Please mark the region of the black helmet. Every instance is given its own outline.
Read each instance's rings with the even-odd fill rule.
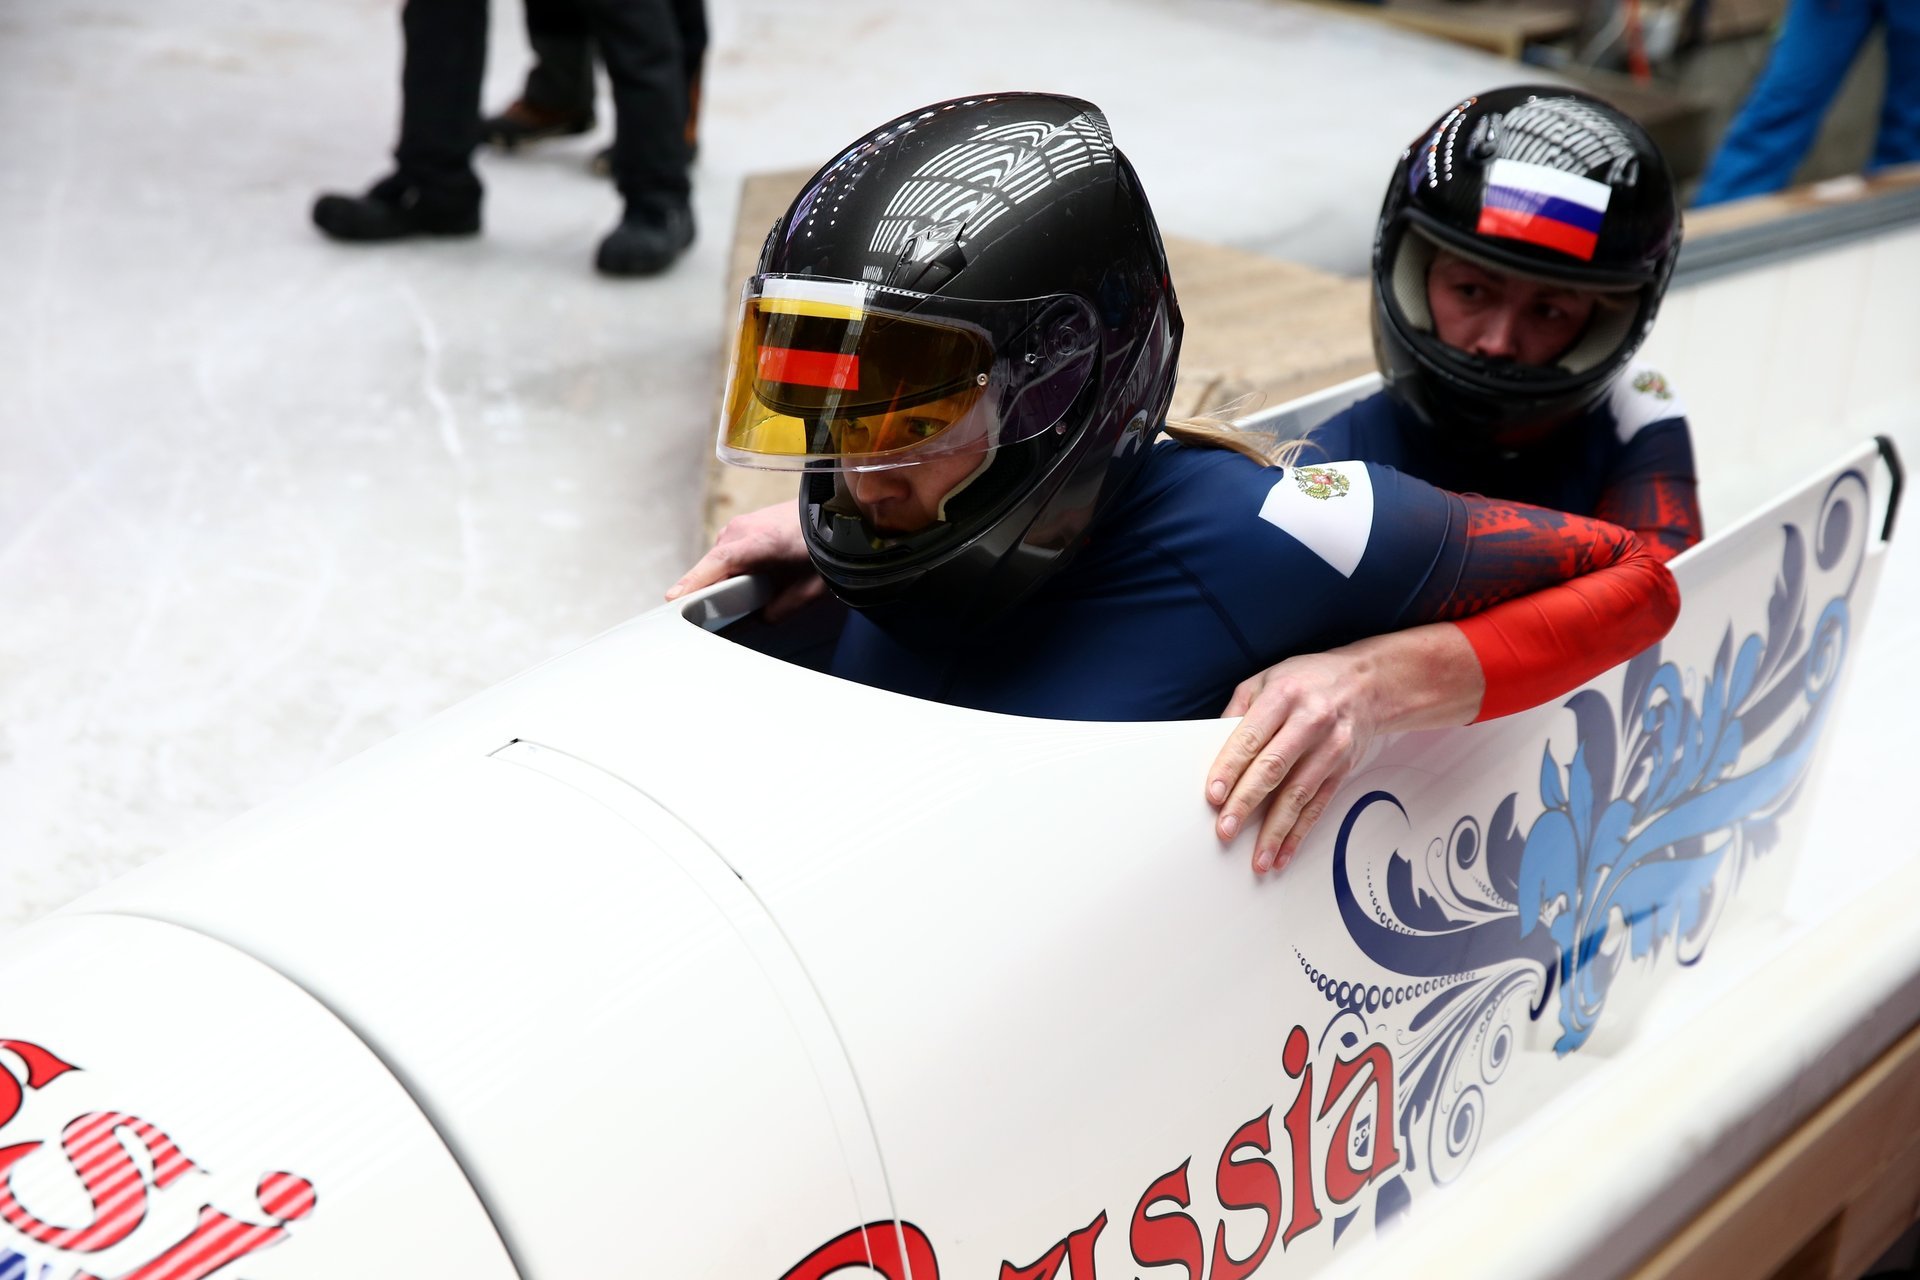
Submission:
[[[814,562],[836,594],[891,628],[983,618],[1018,600],[1065,561],[1105,501],[1132,475],[1168,409],[1182,327],[1160,237],[1144,193],[1099,109],[1082,99],[1010,92],[939,103],[901,116],[854,142],[812,177],[773,228],[746,289],[717,452],[729,463],[804,470],[800,497],[803,532]],[[847,473],[975,459],[945,496],[932,526],[891,536],[869,526],[849,497]]]
[[[1455,447],[1477,449],[1564,423],[1597,403],[1652,327],[1680,246],[1681,226],[1673,181],[1659,149],[1634,121],[1605,103],[1574,89],[1521,85],[1471,97],[1453,106],[1415,140],[1394,170],[1377,225],[1373,257],[1375,353],[1388,390]],[[1437,340],[1427,296],[1427,271],[1436,249],[1444,249],[1493,269],[1615,295],[1597,308],[1581,336],[1549,366],[1529,366],[1471,355]]]

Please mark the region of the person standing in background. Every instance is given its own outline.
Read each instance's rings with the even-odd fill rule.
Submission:
[[[374,243],[420,235],[465,235],[479,232],[482,186],[472,167],[472,154],[481,137],[480,97],[487,46],[486,0],[407,0],[402,12],[404,47],[400,136],[394,152],[396,168],[361,195],[322,194],[311,211],[316,226],[334,240]],[[653,275],[670,265],[693,240],[686,130],[688,101],[680,29],[671,0],[579,0],[611,80],[615,107],[614,176],[626,204],[622,220],[599,244],[595,267],[612,276]]]
[[[1720,145],[1694,199],[1695,208],[1783,189],[1813,142],[1827,108],[1875,25],[1882,27],[1886,49],[1885,87],[1874,148],[1866,171],[1920,160],[1920,4],[1913,0],[1792,0],[1766,67]]]

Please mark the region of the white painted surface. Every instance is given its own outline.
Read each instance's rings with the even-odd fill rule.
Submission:
[[[1791,476],[1817,467],[1861,438],[1885,432],[1920,445],[1920,309],[1913,290],[1920,285],[1920,226],[1671,291],[1640,358],[1667,375],[1687,406],[1701,460],[1703,510],[1709,530],[1724,527],[1763,502]]]

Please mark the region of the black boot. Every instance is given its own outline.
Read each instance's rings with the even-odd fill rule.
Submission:
[[[355,242],[385,241],[417,235],[470,235],[480,232],[480,195],[477,180],[471,193],[455,193],[422,184],[396,172],[375,183],[364,195],[323,194],[314,205],[311,215],[316,226],[332,239]]]
[[[619,276],[644,276],[656,274],[668,267],[691,243],[694,237],[694,225],[690,207],[684,200],[652,196],[629,201],[622,221],[600,244],[596,259],[596,268],[604,274]]]

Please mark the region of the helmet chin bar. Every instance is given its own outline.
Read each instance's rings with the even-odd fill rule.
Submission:
[[[949,520],[949,504],[958,497],[991,468],[997,456],[999,447],[997,443],[990,443],[977,466],[964,477],[941,498],[936,510],[936,519],[943,522]]]

